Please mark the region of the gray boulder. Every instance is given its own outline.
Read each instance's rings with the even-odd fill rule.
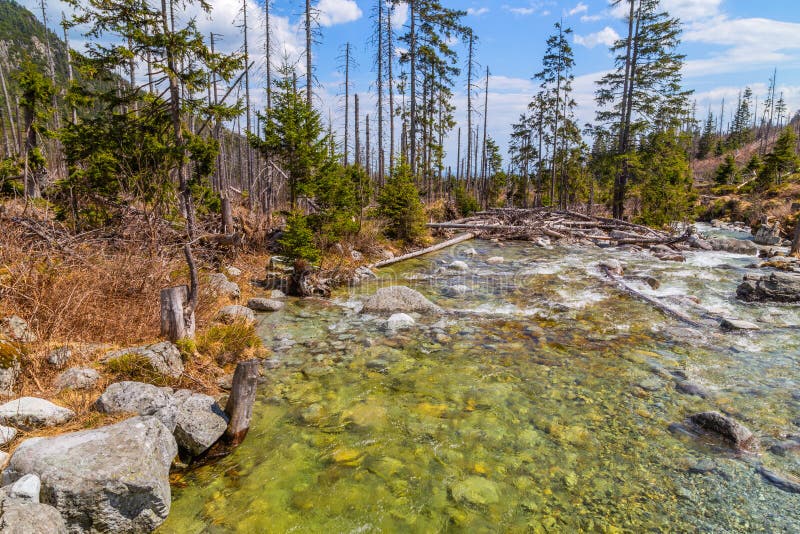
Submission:
[[[688,238],[687,242],[691,248],[692,248],[708,251],[714,250],[712,246],[708,241],[701,238],[696,235],[692,235]]]
[[[759,249],[757,245],[751,241],[738,239],[718,238],[708,240],[708,244],[716,251],[723,251],[737,254],[758,256]]]
[[[209,396],[184,390],[179,392],[175,396],[178,403],[178,408],[174,435],[179,447],[192,456],[197,456],[203,453],[223,435],[227,427],[228,419],[224,412],[214,398]]]
[[[420,293],[414,290],[404,286],[391,286],[378,289],[375,294],[368,298],[363,307],[361,312],[372,313],[394,313],[399,312],[440,313],[444,312],[441,308],[430,301]]]
[[[250,322],[255,322],[256,318],[254,312],[250,308],[239,305],[229,305],[222,308],[217,314],[216,319],[221,322],[226,324],[230,324],[238,320],[242,320]]]
[[[7,534],[67,534],[67,527],[63,517],[54,507],[24,499],[11,498],[4,491],[0,491],[0,532]]]
[[[616,259],[610,258],[602,260],[599,264],[600,268],[618,276],[622,276],[624,272],[624,265]]]
[[[782,238],[780,234],[780,226],[778,222],[776,222],[772,225],[766,224],[762,224],[754,234],[754,243],[762,245],[767,245],[771,246],[780,244],[782,242]]]
[[[469,268],[468,264],[463,261],[459,260],[456,260],[449,264],[448,268],[452,270],[458,271],[465,272],[469,270]]]
[[[403,313],[396,313],[391,315],[387,321],[386,326],[387,330],[391,332],[395,332],[402,329],[406,329],[415,325],[415,321],[412,317],[407,314]]]
[[[162,342],[144,346],[128,348],[110,352],[103,357],[101,361],[108,362],[127,356],[140,356],[145,358],[151,365],[155,371],[161,374],[172,377],[179,377],[183,372],[184,368],[179,349],[173,343],[167,342]]]
[[[12,484],[11,485],[8,491],[10,497],[17,499],[25,499],[32,502],[39,503],[40,501],[40,496],[41,482],[39,478],[36,474],[30,473],[25,475]]]
[[[46,400],[33,397],[23,397],[0,405],[0,422],[11,424],[16,427],[27,430],[35,427],[54,426],[61,424],[73,418],[75,414],[72,410],[56,405]]]
[[[177,453],[177,446],[171,432],[155,417],[135,417],[113,425],[47,438],[36,438],[25,441],[16,450],[3,474],[4,483],[13,483],[29,473],[37,473],[41,480],[41,499],[45,503],[53,506],[62,514],[71,532],[149,532],[155,530],[167,517],[170,507],[169,467]]]
[[[746,427],[737,421],[718,412],[712,411],[694,414],[689,417],[688,421],[697,428],[715,435],[728,443],[738,450],[747,450],[754,451],[759,449],[759,441],[755,435]]]
[[[172,432],[175,428],[178,409],[172,395],[172,388],[162,388],[146,383],[126,381],[111,384],[98,399],[95,403],[95,407],[98,411],[111,414],[128,413],[144,416],[155,416]]]
[[[75,367],[67,370],[59,375],[55,380],[55,384],[59,391],[65,389],[89,389],[93,388],[100,378],[99,374],[96,370],[89,368],[79,368]]]
[[[489,258],[485,261],[489,264],[500,264],[504,263],[505,259],[501,256],[494,256]]]
[[[60,368],[67,364],[67,362],[72,358],[72,352],[71,348],[67,346],[63,346],[55,349],[50,352],[47,357],[47,362],[55,367]]]
[[[247,307],[255,311],[264,312],[273,312],[281,310],[285,307],[285,303],[278,300],[266,298],[250,298],[247,303]]]
[[[208,281],[208,286],[212,293],[218,296],[226,297],[235,300],[239,298],[241,293],[238,284],[229,281],[225,274],[221,273],[214,273],[209,276]]]
[[[737,298],[745,301],[754,302],[764,301],[794,303],[800,302],[800,274],[777,272],[772,272],[767,274],[753,275],[745,275],[743,281],[737,288]]]
[[[759,330],[761,328],[756,324],[748,321],[728,318],[723,318],[720,324],[720,329],[727,331],[755,330]]]
[[[272,299],[281,299],[286,298],[286,294],[282,291],[277,289],[270,290],[270,294],[269,298]]]
[[[0,321],[0,334],[1,334],[8,339],[25,343],[37,341],[37,337],[30,328],[27,322],[18,316],[14,315],[1,319]]]

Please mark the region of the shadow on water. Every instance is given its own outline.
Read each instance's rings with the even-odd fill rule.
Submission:
[[[696,411],[714,409],[735,415],[768,444],[800,430],[800,395],[795,395],[800,377],[800,336],[796,330],[748,334],[688,329],[609,287],[596,272],[596,261],[610,253],[626,263],[629,277],[639,290],[666,300],[699,317],[706,311],[772,325],[800,323],[798,308],[742,305],[731,298],[750,258],[721,253],[692,253],[684,265],[657,261],[646,253],[576,249],[542,250],[523,243],[474,242],[387,269],[379,281],[340,292],[331,304],[318,301],[293,302],[281,312],[263,317],[260,330],[279,367],[268,371],[247,440],[233,455],[175,480],[173,509],[161,532],[435,532],[444,531],[573,532],[764,532],[793,531],[800,522],[799,496],[776,489],[756,474],[758,462],[787,474],[800,474],[800,456],[764,454],[747,459],[668,431],[667,427]],[[380,285],[395,283],[412,286],[446,309],[462,312],[438,317],[419,317],[412,328],[392,333],[385,330],[385,319],[357,313],[360,303]],[[676,381],[688,378],[706,393],[706,398],[676,391]],[[456,258],[469,264],[467,273],[446,268]],[[635,277],[659,279],[658,290]],[[504,256],[502,264],[486,262],[491,256]],[[477,256],[463,256],[469,248],[476,248]]]

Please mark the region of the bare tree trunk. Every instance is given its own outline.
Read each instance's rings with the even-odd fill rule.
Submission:
[[[410,116],[409,120],[410,124],[410,132],[407,134],[411,137],[407,141],[410,147],[410,163],[412,174],[416,179],[417,166],[416,157],[416,89],[416,56],[417,52],[416,39],[416,27],[417,7],[416,0],[408,0],[410,19],[410,48],[409,52],[410,60]]]
[[[386,35],[387,39],[387,69],[388,78],[387,80],[389,92],[389,115],[390,121],[389,126],[390,132],[389,155],[389,165],[394,166],[395,131],[394,120],[395,113],[394,106],[394,98],[393,75],[392,75],[394,59],[394,51],[392,41],[393,30],[391,25],[392,15],[394,4],[391,4],[388,8],[386,20],[386,25],[387,31]]]
[[[306,98],[308,107],[312,108],[312,82],[313,78],[312,61],[312,39],[311,16],[311,4],[310,0],[306,0],[305,5],[305,22],[306,44]]]
[[[487,154],[486,150],[487,134],[488,108],[488,95],[489,73],[489,69],[487,65],[486,70],[484,102],[484,118],[483,131],[481,175],[483,186],[483,207],[488,209],[488,189]]]
[[[461,129],[459,126],[457,136],[457,160],[456,179],[459,180],[461,179]]]
[[[800,218],[798,218],[796,225],[794,234],[790,249],[790,255],[800,256]]]
[[[472,166],[472,78],[473,74],[472,70],[473,64],[473,34],[471,31],[469,35],[469,40],[467,74],[467,136],[466,159],[466,188],[469,190],[472,186],[471,176]]]
[[[66,51],[67,59],[68,81],[69,86],[71,87],[73,83],[73,68],[70,50],[68,34],[66,27],[66,19],[64,14],[62,11],[62,23],[65,47]],[[71,108],[71,124],[77,124],[77,110],[74,105]]]
[[[271,109],[271,94],[272,90],[271,69],[271,37],[270,14],[269,5],[271,0],[265,0],[265,53],[266,75],[266,109],[268,113]],[[273,206],[272,203],[273,185],[274,179],[271,159],[268,155],[266,159],[266,174],[267,184],[264,201],[264,210],[268,218],[271,216]]]
[[[8,117],[14,141],[14,147],[16,152],[19,153],[21,148],[20,143],[20,136],[12,114],[11,101],[9,97],[2,65],[0,63],[0,83],[2,87]]]
[[[359,95],[356,93],[354,96],[354,132],[355,134],[354,161],[357,166],[362,164],[361,156],[360,137],[359,125],[360,121],[359,112]]]
[[[344,138],[344,164],[346,167],[349,163],[349,84],[350,43],[348,41],[345,48],[345,115]]]
[[[185,312],[189,303],[189,288],[185,285],[178,286],[162,289],[160,293],[161,327],[161,335],[169,340],[173,342],[181,339],[194,337],[195,332],[194,313],[187,318]]]
[[[365,114],[365,165],[366,171],[368,176],[371,177],[372,167],[371,169],[370,136],[370,118],[369,114]]]
[[[378,152],[377,165],[378,183],[383,185],[384,175],[384,158],[383,135],[383,119],[384,115],[383,102],[383,77],[384,49],[383,35],[384,31],[383,22],[384,0],[378,0],[378,14],[377,31],[378,35],[377,56],[377,83],[376,87],[377,93],[377,98],[378,116],[377,120]]]

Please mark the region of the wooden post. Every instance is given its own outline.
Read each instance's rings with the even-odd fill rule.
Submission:
[[[195,317],[193,312],[187,317],[185,311],[187,309],[189,298],[189,288],[185,285],[162,289],[160,293],[161,325],[161,335],[171,341],[176,341],[180,339],[194,337],[195,329]]]
[[[225,442],[232,447],[238,446],[244,439],[249,429],[259,374],[259,360],[253,359],[238,363],[234,373],[230,395],[226,404],[225,411],[230,420],[224,436]]]

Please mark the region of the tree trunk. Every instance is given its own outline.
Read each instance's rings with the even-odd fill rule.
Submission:
[[[234,223],[233,219],[231,203],[230,199],[227,195],[221,198],[221,209],[222,229],[224,234],[232,234],[234,231]]]
[[[386,35],[387,39],[387,72],[388,76],[387,80],[389,92],[389,127],[390,131],[389,154],[389,163],[390,167],[394,166],[394,150],[395,142],[394,119],[395,112],[394,107],[394,93],[392,67],[394,50],[393,52],[392,36],[393,30],[391,24],[391,15],[394,8],[392,3],[388,8],[386,19],[386,23],[387,31]]]
[[[471,31],[469,35],[467,82],[467,136],[466,159],[466,189],[469,190],[472,185],[471,181],[472,163],[472,98],[472,78],[473,56],[473,34]]]
[[[349,139],[349,73],[350,51],[350,43],[348,42],[345,49],[345,114],[344,137],[344,145],[343,149],[344,153],[344,164],[346,167],[349,163],[348,137]]]
[[[410,60],[410,111],[408,139],[410,150],[410,167],[415,180],[417,171],[416,160],[416,91],[416,25],[417,9],[416,0],[409,0],[408,3],[410,10],[410,48],[409,52]]]
[[[312,64],[312,53],[311,49],[312,43],[311,14],[311,4],[310,0],[306,0],[305,5],[305,20],[306,42],[306,98],[309,109],[312,107],[312,81],[313,77]]]
[[[378,155],[377,162],[377,167],[378,183],[383,186],[384,180],[384,156],[383,133],[383,120],[384,116],[383,101],[383,77],[384,49],[383,37],[384,31],[383,22],[384,0],[378,0],[378,11],[377,32],[378,36],[377,51],[377,105],[378,109],[377,128]]]
[[[362,162],[361,157],[360,136],[359,125],[360,121],[359,112],[359,101],[358,94],[354,94],[354,132],[355,136],[354,157],[354,161],[357,166],[361,165]]]
[[[161,289],[160,294],[161,326],[161,335],[169,340],[173,342],[181,339],[194,337],[195,329],[195,318],[193,309],[187,316],[186,312],[189,301],[189,288],[185,285]]]
[[[19,141],[20,137],[13,117],[11,105],[11,101],[9,98],[2,65],[0,65],[0,84],[2,88],[7,113],[14,141],[14,147],[17,154],[20,150],[20,146]]]
[[[800,216],[797,221],[793,238],[790,249],[790,255],[800,256]]]
[[[224,411],[230,420],[223,438],[230,447],[237,447],[245,438],[248,432],[251,420],[253,407],[256,395],[259,373],[260,361],[253,359],[238,363],[234,373],[231,391]]]

